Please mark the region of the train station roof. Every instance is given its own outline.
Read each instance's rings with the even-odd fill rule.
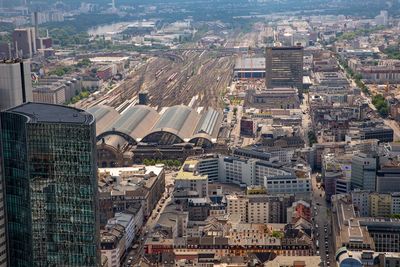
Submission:
[[[180,141],[189,142],[198,138],[203,138],[215,144],[223,117],[222,113],[212,108],[199,112],[187,106],[179,105],[166,108],[164,112],[160,114],[154,109],[150,107],[142,105],[136,105],[125,110],[122,115],[112,108],[104,106],[92,107],[87,111],[94,115],[97,122],[97,135],[99,140],[103,138],[113,140],[115,135],[123,138],[129,142],[140,142],[149,135],[157,136],[158,133],[168,133],[177,136]]]

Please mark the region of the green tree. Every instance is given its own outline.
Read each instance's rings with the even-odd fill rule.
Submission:
[[[382,117],[387,117],[389,113],[389,106],[385,98],[382,94],[377,94],[372,97],[372,102],[374,106],[375,106],[379,113]]]
[[[317,143],[317,138],[314,132],[313,131],[309,131],[308,133],[308,137],[310,146],[311,146],[315,143]]]

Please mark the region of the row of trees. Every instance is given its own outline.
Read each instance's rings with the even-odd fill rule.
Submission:
[[[309,145],[312,146],[313,144],[319,142],[317,141],[317,137],[316,135],[313,131],[309,131],[308,133]]]
[[[384,52],[390,59],[395,59],[400,60],[400,46],[398,45],[396,46],[390,46],[385,49]]]
[[[377,94],[372,97],[372,102],[374,106],[375,106],[379,113],[382,117],[387,117],[389,113],[389,106],[385,98],[382,94]]]
[[[60,66],[53,70],[48,73],[50,75],[56,75],[60,77],[70,73],[73,71],[73,68],[69,66]]]
[[[359,36],[368,36],[372,33],[384,29],[384,26],[377,26],[372,28],[366,29],[360,29],[353,31],[349,32],[345,32],[338,36],[337,39],[338,40],[352,40]]]
[[[339,62],[340,64],[344,69],[348,76],[354,80],[357,86],[358,87],[366,94],[370,94],[368,87],[362,81],[362,75],[358,73],[356,73],[348,66],[347,62],[341,59],[339,59]]]
[[[90,96],[90,92],[86,89],[82,90],[84,91],[78,92],[78,91],[76,92],[74,97],[65,103],[66,105],[73,104],[74,104],[81,100],[89,97]]]

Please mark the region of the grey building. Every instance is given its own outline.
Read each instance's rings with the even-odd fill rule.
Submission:
[[[96,169],[96,145],[95,120],[92,115],[84,111],[70,107],[36,103],[27,103],[1,112],[1,129],[3,148],[4,177],[6,192],[7,227],[10,261],[10,266],[66,266],[97,267],[100,263],[97,174]]]
[[[0,62],[0,110],[4,110],[21,104],[32,100],[32,89],[31,74],[30,63],[26,61],[18,60],[5,60]]]
[[[361,140],[372,139],[377,139],[381,142],[393,142],[394,140],[393,135],[394,137],[394,131],[390,127],[384,126],[378,126],[376,127],[369,127],[360,129],[360,136]]]
[[[36,47],[36,43],[35,28],[31,27],[27,27],[29,28],[19,29],[15,29],[13,33],[13,40],[14,46],[16,53],[16,57],[30,58],[35,54],[37,50]]]
[[[376,185],[377,183],[376,188],[377,192],[381,193],[385,193],[400,192],[400,166],[393,164],[390,161],[384,164],[381,164],[380,168],[377,172]],[[398,161],[394,162],[398,164]]]
[[[377,160],[376,156],[363,153],[359,153],[353,156],[352,161],[351,170],[351,189],[358,189],[376,191],[376,180],[377,164]]]
[[[303,53],[304,55],[303,47],[295,47],[268,47],[266,50],[266,84],[267,88],[284,87],[294,87],[298,89],[301,94],[303,87]]]

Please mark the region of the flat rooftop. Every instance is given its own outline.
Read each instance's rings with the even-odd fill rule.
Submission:
[[[249,70],[247,71],[254,70],[263,70],[265,73],[265,69],[266,65],[265,63],[266,61],[264,57],[258,57],[256,58],[240,58],[236,60],[234,69],[237,70]]]
[[[95,122],[94,116],[89,113],[85,111],[78,109],[72,107],[59,105],[40,103],[35,103],[29,102],[19,106],[9,109],[4,112],[7,112],[17,114],[24,115],[30,119],[28,123],[60,123],[83,124],[89,125]]]
[[[175,180],[207,180],[208,178],[208,176],[199,174],[196,169],[197,168],[198,160],[194,159],[189,159],[191,160],[186,160],[180,170],[177,174]]]
[[[155,175],[159,175],[163,169],[163,166],[159,165],[154,165],[156,166],[146,166],[144,169],[143,166],[131,167],[110,168],[98,168],[98,172],[101,173],[109,173],[111,177],[112,176],[114,177],[118,177],[125,174],[128,175],[130,172],[132,175],[136,174],[140,175],[141,174],[150,174],[152,171]]]

